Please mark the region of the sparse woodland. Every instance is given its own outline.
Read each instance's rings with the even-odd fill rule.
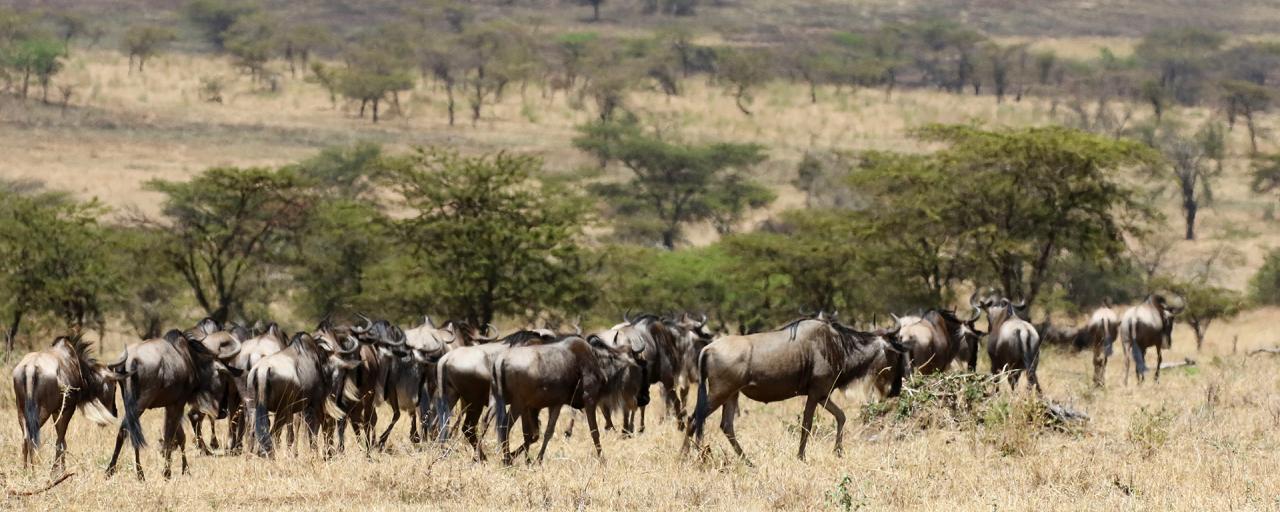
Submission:
[[[329,461],[303,448],[266,462],[253,456],[193,456],[192,474],[163,484],[102,475],[113,431],[73,420],[68,463],[72,483],[8,501],[34,508],[178,507],[339,508],[362,502],[392,508],[680,508],[1267,509],[1280,489],[1274,470],[1280,406],[1269,349],[1280,345],[1274,323],[1280,316],[1280,155],[1273,102],[1280,99],[1280,34],[1231,7],[1133,5],[1133,23],[1103,20],[1094,33],[1036,7],[878,1],[846,10],[835,2],[668,0],[467,2],[448,0],[385,0],[347,9],[287,1],[194,0],[166,9],[92,2],[74,8],[0,6],[0,315],[6,372],[22,355],[73,329],[99,341],[100,359],[113,360],[127,342],[190,327],[199,318],[308,330],[321,319],[371,313],[409,327],[428,315],[511,331],[533,327],[605,329],[627,312],[698,312],[721,335],[770,331],[806,312],[836,312],[846,324],[872,329],[933,306],[969,311],[966,298],[979,289],[1026,302],[1044,343],[1040,358],[1044,403],[974,376],[914,381],[910,398],[884,400],[858,386],[834,395],[850,415],[843,459],[827,451],[835,430],[820,410],[808,463],[792,458],[800,423],[799,403],[747,404],[737,426],[755,467],[742,465],[710,422],[707,452],[678,457],[681,436],[655,396],[647,431],[631,437],[605,431],[605,462],[595,461],[585,429],[555,440],[544,465],[511,469],[471,462],[462,443],[445,452],[396,431],[385,454],[351,450]],[[1139,304],[1152,292],[1184,298],[1165,359],[1193,363],[1168,369],[1158,384],[1122,385],[1121,353],[1112,356],[1105,389],[1091,387],[1091,358],[1077,331],[1098,306]],[[0,480],[11,492],[40,487],[48,475],[10,464]],[[1088,412],[1081,425],[1044,424],[1045,404]],[[0,430],[0,461],[20,453],[21,431]],[[12,400],[0,397],[0,413],[16,415]],[[1083,13],[1106,19],[1110,4]],[[1253,16],[1280,21],[1265,5]],[[978,372],[991,369],[984,349]]]

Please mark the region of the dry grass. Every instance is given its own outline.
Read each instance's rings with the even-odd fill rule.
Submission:
[[[1045,353],[1041,370],[1048,397],[1087,411],[1093,418],[1078,434],[1043,431],[1016,422],[1004,428],[918,430],[895,436],[859,425],[855,408],[863,401],[859,390],[838,398],[852,418],[844,458],[835,458],[830,449],[834,429],[830,417],[819,411],[809,462],[796,461],[800,402],[766,405],[748,403],[737,430],[756,468],[739,463],[712,422],[707,428],[711,454],[701,461],[677,455],[682,438],[667,419],[654,420],[647,432],[631,440],[605,432],[605,461],[595,461],[581,422],[573,438],[556,437],[541,468],[473,463],[461,443],[442,458],[436,447],[411,447],[404,422],[395,433],[390,452],[367,459],[356,449],[327,462],[305,450],[299,455],[282,454],[275,460],[190,454],[191,474],[166,481],[159,478],[160,458],[155,448],[143,452],[150,480],[137,483],[127,462],[111,480],[102,474],[115,433],[77,418],[70,433],[69,471],[77,473],[70,481],[36,497],[7,499],[5,506],[29,510],[149,508],[340,509],[358,503],[377,509],[578,509],[689,508],[742,510],[840,508],[842,500],[855,509],[1110,510],[1122,509],[1191,510],[1267,509],[1279,506],[1280,481],[1273,469],[1280,461],[1274,432],[1280,425],[1280,401],[1274,393],[1280,361],[1272,356],[1243,357],[1248,349],[1278,343],[1269,329],[1280,310],[1256,310],[1214,332],[1204,354],[1192,354],[1190,333],[1179,329],[1170,359],[1199,357],[1199,367],[1166,371],[1160,384],[1120,385],[1121,361],[1112,360],[1107,391],[1088,389],[1090,363],[1087,354]],[[17,465],[21,442],[18,428],[0,429],[0,456],[12,462],[0,469],[1,484],[10,491],[38,488],[49,480],[47,468],[26,472]],[[158,441],[160,412],[146,413],[143,425],[153,445]],[[14,417],[11,389],[0,390],[3,415]],[[1239,335],[1239,354],[1232,354],[1230,338]],[[52,456],[47,441],[42,466]],[[485,441],[490,455],[494,449],[491,436]]]

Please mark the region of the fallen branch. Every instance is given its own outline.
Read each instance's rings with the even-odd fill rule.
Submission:
[[[1186,358],[1182,361],[1178,362],[1174,362],[1164,363],[1160,365],[1160,369],[1168,369],[1181,367],[1188,366],[1196,366],[1197,362],[1193,359],[1189,358]]]
[[[1250,356],[1262,353],[1275,354],[1280,354],[1280,347],[1275,347],[1273,348],[1266,348],[1256,349],[1249,352]]]
[[[28,491],[19,491],[9,490],[6,494],[10,497],[26,497],[36,495],[47,491],[58,485],[64,481],[75,475],[75,473],[67,473],[53,481],[44,487],[36,490]]]
[[[1046,413],[1051,419],[1064,423],[1074,421],[1087,421],[1090,419],[1088,415],[1082,411],[1079,411],[1068,406],[1051,402],[1046,402]]]

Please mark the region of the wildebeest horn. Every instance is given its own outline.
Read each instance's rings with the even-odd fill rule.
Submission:
[[[351,331],[359,335],[365,334],[372,326],[372,322],[369,318],[362,314],[358,313],[357,312],[357,316],[366,324],[362,327],[358,326],[352,326]]]
[[[965,323],[972,323],[977,321],[981,314],[981,309],[974,307],[972,317]]]
[[[891,312],[890,315],[893,319],[895,324],[896,324],[900,323],[901,319],[896,314]]]
[[[385,340],[379,340],[380,343],[386,346],[391,347],[400,347],[406,344],[407,340],[403,335],[398,336],[392,336],[391,339]]]
[[[452,331],[445,329],[436,329],[437,332],[441,331],[449,333],[450,338],[446,341],[442,340],[438,337],[437,338],[438,341],[441,341],[446,344],[454,342],[456,339],[456,334]]]
[[[123,365],[127,360],[128,357],[127,346],[122,352],[121,356],[118,360],[107,365],[109,367],[115,367]]]
[[[623,318],[624,322],[628,324],[632,324],[632,321],[630,317],[630,310],[629,308],[624,311]]]
[[[702,328],[706,325],[708,321],[708,317],[705,313],[701,313],[700,316],[700,320],[698,326],[698,328]]]
[[[232,341],[232,347],[234,348],[228,350],[220,348],[218,358],[224,361],[235,358],[240,352],[242,347],[241,341],[234,335],[230,337]]]
[[[979,293],[976,289],[969,299],[969,303],[972,309],[977,310],[982,308],[984,304],[981,303],[978,298]]]
[[[351,349],[344,348],[340,346],[337,348],[336,353],[343,355],[351,354],[359,350],[360,346],[360,342],[350,335],[346,335],[343,339],[349,340],[351,345]]]

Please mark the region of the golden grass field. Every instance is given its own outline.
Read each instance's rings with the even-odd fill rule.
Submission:
[[[459,442],[443,459],[436,447],[410,447],[403,418],[388,453],[367,458],[357,449],[328,462],[306,452],[265,461],[254,457],[204,457],[188,449],[192,474],[164,482],[156,448],[143,455],[150,480],[135,482],[128,462],[112,480],[102,475],[115,433],[77,418],[69,438],[68,481],[35,497],[5,497],[0,507],[16,509],[335,509],[362,506],[377,509],[838,509],[845,495],[852,509],[1069,510],[1259,510],[1280,508],[1276,431],[1280,430],[1279,360],[1270,355],[1246,356],[1248,350],[1280,344],[1280,309],[1256,309],[1211,329],[1204,353],[1195,354],[1191,334],[1180,326],[1169,359],[1195,357],[1201,363],[1193,370],[1170,370],[1159,384],[1121,386],[1121,357],[1113,358],[1104,392],[1089,389],[1090,355],[1051,351],[1042,356],[1041,379],[1048,397],[1084,409],[1093,419],[1076,435],[1015,429],[945,429],[891,434],[863,427],[855,412],[865,399],[860,388],[838,398],[852,417],[843,459],[831,455],[832,420],[820,410],[808,463],[796,460],[800,401],[765,406],[744,401],[746,413],[738,422],[738,434],[756,467],[747,467],[734,458],[712,419],[707,428],[711,454],[702,461],[678,456],[681,438],[670,421],[651,419],[649,431],[631,440],[605,432],[605,462],[594,460],[583,425],[569,441],[557,436],[542,467],[475,464]],[[308,156],[329,145],[369,139],[397,149],[417,144],[455,145],[467,151],[508,150],[541,154],[550,173],[569,173],[593,163],[570,146],[575,126],[594,114],[560,93],[547,100],[537,86],[512,91],[473,128],[461,113],[458,127],[446,126],[441,93],[424,86],[402,98],[404,112],[376,125],[330,105],[326,94],[314,85],[286,78],[282,93],[258,93],[221,58],[183,54],[160,56],[141,74],[127,72],[125,58],[113,52],[76,52],[64,78],[77,86],[69,111],[0,98],[0,177],[42,179],[49,187],[99,199],[114,208],[157,212],[156,196],[141,189],[148,178],[181,179],[215,165],[280,165]],[[797,162],[806,150],[923,149],[903,131],[931,122],[1020,126],[1054,122],[1047,100],[997,103],[990,97],[955,96],[925,91],[822,92],[813,106],[797,85],[771,84],[756,92],[754,117],[743,116],[721,89],[692,79],[684,96],[668,99],[651,91],[632,94],[628,106],[696,138],[762,142],[772,158],[758,170],[761,179],[778,188],[780,200],[752,220],[804,203],[800,193],[788,185]],[[1221,276],[1225,285],[1241,289],[1257,268],[1265,248],[1280,244],[1280,226],[1260,220],[1268,199],[1248,193],[1242,129],[1237,131],[1216,204],[1202,212],[1200,242],[1176,242],[1171,256],[1177,269],[1193,264],[1218,244],[1228,243],[1242,251],[1244,261]],[[41,488],[49,479],[52,433],[47,427],[40,468],[31,472],[20,467],[20,429],[12,423],[0,434],[0,485],[11,492]],[[198,100],[199,79],[219,75],[232,80],[223,106]],[[1084,54],[1111,40],[1088,38],[1051,43]],[[1175,200],[1166,194],[1162,200],[1169,232],[1182,231]],[[153,446],[158,442],[161,412],[146,413],[144,427]],[[15,417],[11,388],[0,385],[0,416]],[[109,331],[103,358],[117,355],[127,336]],[[711,241],[715,233],[707,227],[689,234],[695,244]],[[1208,111],[1178,112],[1189,119],[1204,119]],[[1269,131],[1277,121],[1270,115],[1260,122]]]

